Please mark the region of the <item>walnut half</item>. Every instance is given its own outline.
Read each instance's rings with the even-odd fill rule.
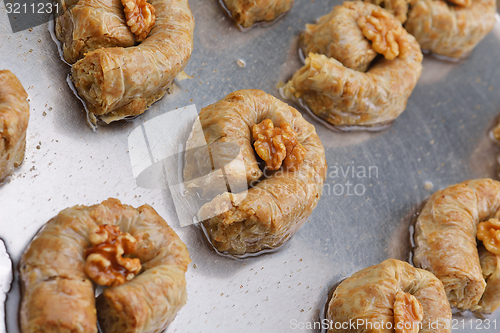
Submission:
[[[118,286],[130,280],[141,271],[141,267],[140,259],[135,258],[124,258],[123,255],[132,254],[137,250],[137,241],[134,237],[127,233],[122,233],[117,226],[109,225],[100,225],[90,232],[89,239],[92,247],[85,250],[86,262],[84,268],[87,275],[96,283],[103,286]]]
[[[409,43],[407,39],[407,34],[400,22],[387,11],[381,8],[372,11],[371,15],[363,16],[358,20],[358,24],[364,36],[372,42],[373,49],[378,53],[383,55],[386,59],[391,60],[399,56],[404,59],[409,52]]]
[[[483,242],[483,244],[488,251],[496,255],[500,255],[500,221],[497,219],[491,219],[487,221],[478,224],[477,235],[477,239]]]
[[[396,294],[393,308],[394,316],[394,327],[396,333],[418,333],[422,327],[421,323],[423,319],[423,308],[420,302],[412,295],[403,291],[399,290]]]
[[[254,146],[256,153],[266,162],[266,167],[270,170],[277,170],[284,164],[285,168],[290,171],[296,171],[303,162],[305,154],[305,149],[298,141],[297,134],[289,124],[285,122],[281,123],[279,127],[275,127],[271,119],[265,119],[259,124],[253,125],[252,132],[254,141]]]
[[[135,34],[135,40],[139,42],[144,40],[146,38],[153,27],[156,19],[155,14],[155,8],[145,0],[121,0],[124,7],[125,18],[127,24],[130,28],[131,32]]]

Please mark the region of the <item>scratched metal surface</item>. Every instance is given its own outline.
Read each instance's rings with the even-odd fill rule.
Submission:
[[[365,267],[390,258],[406,259],[409,243],[409,224],[416,207],[435,190],[470,178],[497,177],[497,155],[500,151],[486,136],[500,111],[500,68],[498,64],[500,24],[485,38],[468,58],[458,63],[444,62],[425,56],[423,73],[405,111],[388,130],[378,133],[334,133],[305,115],[315,125],[326,150],[329,172],[323,196],[310,218],[284,249],[279,252],[241,261],[220,257],[208,247],[201,232],[194,226],[180,227],[169,191],[164,189],[144,189],[135,184],[128,153],[128,135],[140,124],[174,109],[193,104],[199,109],[237,89],[259,88],[278,97],[277,82],[286,80],[301,65],[296,51],[298,33],[308,24],[340,2],[299,0],[288,15],[274,25],[243,33],[238,31],[215,0],[192,0],[191,4],[196,20],[195,49],[185,72],[195,78],[176,82],[167,96],[138,118],[99,127],[95,133],[87,126],[82,106],[65,83],[69,68],[61,61],[47,24],[15,34],[11,33],[4,8],[0,1],[0,68],[8,68],[18,76],[29,94],[31,112],[24,163],[0,189],[0,234],[17,266],[23,250],[40,227],[63,208],[78,204],[94,204],[113,196],[134,207],[148,202],[170,223],[189,248],[193,262],[187,271],[188,301],[167,332],[318,332],[298,325],[317,321],[329,288],[343,278]],[[15,282],[7,300],[7,321],[9,333],[18,333],[19,284]],[[500,311],[488,318],[497,321],[497,332],[500,326]],[[453,332],[475,332],[467,327]],[[240,68],[236,60],[243,60],[247,66]]]

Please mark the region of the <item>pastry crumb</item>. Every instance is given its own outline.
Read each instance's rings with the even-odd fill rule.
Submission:
[[[246,64],[244,60],[239,59],[239,60],[236,61],[236,62],[238,66],[238,67],[242,68],[246,67]]]

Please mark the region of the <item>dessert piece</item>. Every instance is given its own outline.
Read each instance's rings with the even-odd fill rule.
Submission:
[[[144,205],[136,209],[122,204],[116,199],[108,199],[100,204],[92,206],[75,206],[64,210],[42,227],[25,251],[20,261],[20,276],[23,286],[23,295],[20,312],[21,332],[97,332],[97,320],[102,331],[106,333],[150,333],[163,331],[186,302],[186,284],[184,275],[190,262],[188,250],[176,234],[151,206]],[[109,287],[95,299],[92,282]]]
[[[369,267],[357,272],[340,283],[336,288],[328,305],[327,318],[332,324],[329,328],[328,333],[341,332],[385,332],[408,333],[440,333],[451,332],[451,322],[452,312],[447,300],[443,284],[432,274],[424,270],[412,267],[408,263],[393,259],[388,259],[377,265]],[[335,323],[355,323],[354,328],[350,325],[335,325]]]
[[[204,205],[198,214],[212,245],[220,252],[235,256],[239,256],[277,248],[286,242],[300,227],[316,206],[321,196],[323,184],[326,177],[326,163],[324,149],[314,127],[305,120],[298,111],[270,95],[258,90],[241,90],[232,93],[215,103],[202,109],[187,142],[184,170],[184,177],[187,189],[212,189],[223,176],[229,189],[226,193],[217,197],[209,197],[210,202]],[[205,140],[208,146],[206,159],[195,148],[200,146],[200,142]],[[242,191],[234,191],[232,184],[243,184]],[[264,160],[266,167],[259,169],[259,156]],[[197,181],[207,174],[202,185]],[[223,173],[211,172],[222,168]]]
[[[316,115],[341,129],[355,125],[368,126],[388,124],[396,118],[405,110],[407,101],[413,90],[421,74],[423,57],[416,39],[408,33],[394,16],[380,7],[372,4],[358,1],[345,3],[334,8],[332,12],[320,18],[317,24],[307,25],[306,30],[301,37],[301,46],[304,54],[308,54],[304,66],[295,73],[291,79],[282,89],[284,96],[305,106]],[[382,54],[384,58],[373,61],[378,54]]]
[[[392,14],[402,23],[406,22],[410,4],[412,4],[417,0],[363,0],[366,2],[372,3],[379,6],[383,8]]]
[[[255,23],[264,22],[272,22],[279,18],[291,9],[291,8],[295,0],[223,0],[226,7],[230,14],[237,24],[244,28],[252,27]]]
[[[411,7],[405,26],[409,33],[413,35],[421,45],[422,49],[447,57],[456,58],[467,56],[475,47],[492,29],[495,23],[496,5],[496,0],[461,0],[453,1],[457,5],[449,4],[448,2],[439,0],[418,0]]]
[[[99,2],[95,8],[85,3],[81,4],[86,11],[98,11],[102,16],[94,23],[95,16],[88,14],[79,14],[79,4],[60,17],[58,38],[65,41],[65,57],[72,61],[82,57],[72,67],[72,80],[79,95],[84,101],[90,113],[108,122],[143,113],[150,105],[164,96],[168,87],[179,73],[183,70],[190,58],[193,47],[194,20],[187,0],[152,0],[148,4],[144,0],[124,1],[126,8],[115,0],[98,0],[111,2],[106,6]],[[143,41],[138,45],[133,47],[134,40]],[[66,14],[68,23],[63,23]]]
[[[500,214],[500,182],[489,179],[477,179],[450,186],[433,194],[426,203],[417,220],[415,231],[415,243],[414,262],[416,266],[428,270],[433,273],[443,282],[449,302],[454,307],[488,313],[492,312],[500,303],[492,300],[500,298],[498,285],[497,258],[499,251],[497,235],[499,223],[497,219]],[[486,248],[481,250],[481,260],[477,247],[476,235],[483,243]]]
[[[378,54],[383,54],[388,61],[396,58],[401,51],[401,57],[405,58],[410,48],[407,34],[401,24],[387,11],[377,6],[368,3],[356,2],[346,2],[342,5],[335,7],[331,13],[320,18],[316,24],[306,24],[306,29],[300,37],[300,43],[303,54],[316,53],[323,54],[330,58],[334,58],[342,63],[346,67],[359,71],[365,72]]]
[[[20,165],[24,158],[26,139],[26,133],[29,120],[29,105],[27,101],[28,96],[21,83],[13,73],[8,70],[0,70],[0,183],[12,173],[14,168]]]
[[[87,53],[100,48],[113,47],[128,47],[134,45],[134,36],[125,22],[124,9],[120,0],[80,0],[76,5],[70,8],[62,15],[56,19],[56,38],[62,42],[64,60],[71,64],[82,58]]]
[[[486,283],[486,288],[477,306],[473,308],[476,311],[484,313],[491,313],[500,306],[500,259],[498,255],[486,250],[485,246],[480,246],[478,250],[482,273]]]

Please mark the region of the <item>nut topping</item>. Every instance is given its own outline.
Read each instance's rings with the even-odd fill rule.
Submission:
[[[89,234],[89,240],[92,246],[85,251],[86,262],[84,268],[87,275],[96,283],[103,286],[118,286],[134,278],[141,270],[141,264],[139,259],[135,258],[125,258],[122,256],[134,253],[137,249],[137,241],[134,237],[127,233],[122,233],[117,226],[111,225],[99,225]]]
[[[488,251],[494,254],[500,255],[500,221],[497,219],[491,219],[484,222],[479,223],[477,233],[477,239],[483,242],[483,244]]]
[[[280,168],[283,163],[286,170],[295,171],[302,164],[305,154],[305,149],[298,141],[297,134],[289,124],[285,122],[281,123],[280,127],[275,127],[271,119],[265,119],[259,124],[254,124],[252,130],[255,150],[259,157],[264,160],[268,169],[272,170],[276,170]]]
[[[139,42],[145,40],[154,25],[156,17],[155,16],[155,8],[145,0],[121,0],[124,7],[125,17],[127,25],[129,26],[131,31],[135,36],[135,40]]]
[[[364,36],[372,42],[372,46],[375,51],[380,54],[383,54],[386,59],[391,60],[395,58],[399,55],[401,58],[405,58],[409,51],[409,43],[406,37],[407,34],[400,22],[384,9],[380,8],[372,11],[371,15],[369,15],[362,17],[358,20],[358,24]]]

